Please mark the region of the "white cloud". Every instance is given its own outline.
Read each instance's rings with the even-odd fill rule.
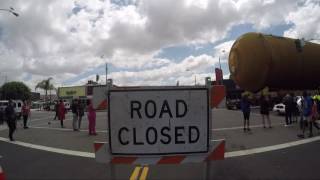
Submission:
[[[115,84],[120,85],[175,85],[179,79],[180,85],[187,84],[193,84],[194,76],[197,76],[199,83],[204,84],[204,78],[209,76],[213,78],[214,67],[213,66],[217,61],[217,59],[207,55],[201,55],[196,57],[192,56],[186,58],[179,63],[175,63],[171,62],[166,64],[159,68],[149,69],[151,70],[130,71],[112,72],[108,77],[112,78]]]
[[[287,17],[286,18],[287,23],[289,23],[293,24],[293,27],[285,32],[284,35],[293,38],[317,39],[319,40],[320,38],[320,23],[319,25],[320,19],[320,2],[315,0],[308,0],[300,9],[294,12],[289,13]]]
[[[0,7],[4,8],[13,6],[21,16],[17,18],[7,13],[0,13],[0,70],[15,80],[22,80],[28,73],[33,77],[25,82],[33,87],[37,80],[53,77],[58,86],[67,79],[76,77],[97,67],[107,62],[121,70],[111,74],[115,82],[123,85],[146,84],[174,84],[178,79],[182,83],[193,83],[192,73],[184,70],[189,69],[200,77],[210,74],[208,70],[216,64],[219,56],[224,63],[227,59],[228,51],[234,41],[225,42],[215,47],[213,56],[201,55],[195,57],[191,55],[180,62],[155,57],[163,48],[179,45],[193,45],[211,43],[224,39],[235,24],[250,23],[259,30],[282,24],[293,24],[293,28],[287,31],[285,35],[296,37],[301,36],[308,38],[319,38],[319,4],[317,0],[283,0],[279,1],[269,0],[183,0],[176,1],[168,0],[114,0],[110,1],[90,0],[65,1],[45,0],[17,0],[13,1],[0,1]],[[76,83],[84,83],[90,76]],[[221,53],[223,48],[226,53]]]

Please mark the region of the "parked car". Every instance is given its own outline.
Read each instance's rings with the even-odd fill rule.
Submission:
[[[14,106],[17,118],[20,119],[22,115],[22,109],[23,101],[21,100],[13,100],[13,106]],[[7,100],[1,100],[0,103],[0,111],[2,112],[1,115],[2,113],[2,117],[3,119],[5,109],[8,105],[9,101]]]
[[[7,100],[0,100],[0,124],[3,124],[4,120],[4,114],[6,113],[4,113],[6,106],[7,108],[8,102]]]
[[[284,114],[285,114],[285,105],[282,103],[278,104],[275,104],[273,108],[273,111],[278,113],[279,115]]]
[[[13,100],[13,103],[15,110],[17,118],[18,119],[20,119],[22,115],[22,111],[23,101],[21,100]]]
[[[70,102],[65,100],[63,101],[65,102],[63,102],[66,109],[67,110],[69,111],[71,107],[70,104]]]
[[[226,102],[227,109],[231,110],[235,109],[234,110],[242,108],[241,107],[240,102],[242,101],[239,99],[228,99]]]
[[[8,105],[8,100],[0,100],[0,111],[2,111],[3,112]]]

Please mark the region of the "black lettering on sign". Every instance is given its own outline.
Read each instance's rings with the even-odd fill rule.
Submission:
[[[149,127],[146,131],[146,140],[148,144],[153,145],[157,142],[158,137],[156,128],[152,127]],[[150,140],[150,132],[153,131],[154,137],[153,141]]]
[[[173,117],[168,103],[167,100],[164,100],[161,110],[159,118],[162,118],[163,114],[166,113],[168,114],[171,119]]]
[[[138,101],[133,101],[129,102],[131,103],[131,120],[133,117],[133,111],[136,111],[138,116],[139,116],[140,120],[142,117],[140,111],[141,107],[141,103]]]
[[[133,144],[136,145],[144,145],[144,143],[142,142],[137,142],[136,132],[136,128],[133,128]]]
[[[167,133],[170,133],[167,131],[170,131],[170,128],[168,127],[163,127],[161,130],[161,134],[164,138],[165,136],[167,140],[166,141],[162,139],[160,141],[164,144],[170,144],[171,140],[171,136]],[[165,132],[166,131],[168,132]]]
[[[176,100],[176,116],[177,118],[181,118],[185,116],[187,112],[187,105],[185,101],[183,100]],[[180,109],[183,108],[183,112],[180,112]],[[182,107],[180,106],[183,105]]]
[[[155,116],[157,111],[156,104],[153,100],[148,100],[145,104],[145,113],[148,118],[154,118]],[[151,109],[148,107],[152,107],[150,108],[154,110],[150,111],[153,113],[151,115],[149,110]],[[151,104],[153,105],[148,105]]]
[[[189,143],[196,143],[199,139],[200,133],[198,127],[194,126],[189,126]],[[192,136],[192,132],[197,133],[194,135],[196,135],[195,138],[192,139],[192,137],[195,137],[193,136]]]
[[[129,141],[123,141],[123,138],[122,140],[121,135],[122,131],[126,131],[129,132],[128,128],[124,127],[123,127],[121,128],[120,129],[118,134],[118,138],[121,145],[125,145],[129,144]]]
[[[182,134],[181,131],[179,133],[179,130],[182,130],[184,131],[184,127],[183,126],[181,127],[177,126],[176,128],[175,126],[175,144],[185,144],[185,141],[183,140],[179,140],[179,137],[183,136],[183,132]]]

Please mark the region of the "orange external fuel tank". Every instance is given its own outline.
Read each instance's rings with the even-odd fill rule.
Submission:
[[[258,33],[247,33],[238,38],[233,45],[230,51],[229,58],[229,68],[231,75],[231,77],[242,89],[254,92],[258,91],[265,87],[280,89],[294,90],[303,89],[314,89],[320,87],[320,44],[317,44],[297,39],[293,39],[269,35],[265,35]]]

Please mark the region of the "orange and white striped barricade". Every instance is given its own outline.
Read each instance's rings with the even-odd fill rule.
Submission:
[[[213,85],[211,88],[211,108],[225,108],[226,106],[226,90],[224,85]]]
[[[5,180],[5,175],[3,170],[1,166],[0,167],[0,180]]]
[[[143,156],[137,156],[133,155],[127,156],[113,155],[110,153],[109,144],[105,142],[94,142],[95,158],[96,161],[101,163],[120,164],[144,165],[167,164],[173,164],[196,163],[201,163],[210,161],[221,160],[225,159],[225,140],[223,139],[221,140],[215,140],[211,141],[210,147],[210,151],[208,153],[196,154],[184,155],[186,154],[167,155],[159,156],[149,156],[151,155]]]

